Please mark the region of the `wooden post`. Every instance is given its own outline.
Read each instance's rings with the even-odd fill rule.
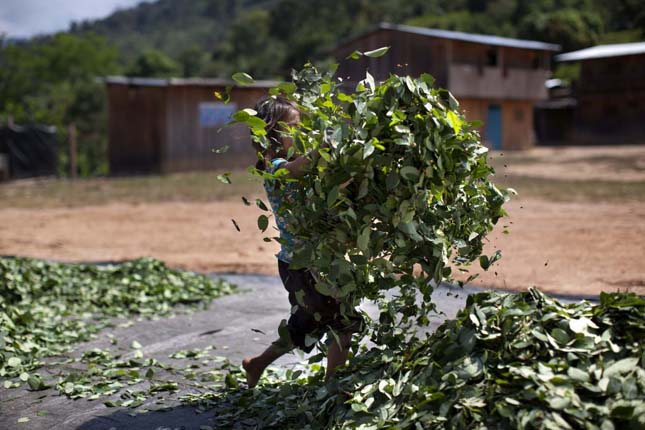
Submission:
[[[14,126],[14,119],[12,115],[9,115],[7,119],[7,125],[10,129],[11,128]]]
[[[69,149],[70,171],[70,178],[75,179],[77,176],[77,130],[74,122],[68,126],[69,142]]]

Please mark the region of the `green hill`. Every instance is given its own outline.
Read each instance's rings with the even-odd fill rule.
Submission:
[[[87,21],[71,24],[70,33],[80,35],[90,31],[106,37],[120,51],[120,59],[124,62],[132,60],[143,50],[154,49],[162,51],[177,59],[186,50],[195,47],[206,50],[210,50],[224,39],[232,20],[242,12],[260,6],[267,6],[276,1],[264,0],[159,0],[155,2],[144,2],[132,8],[117,11],[106,18],[94,21]]]
[[[297,67],[308,59],[321,60],[338,41],[382,21],[539,40],[561,44],[565,51],[577,49],[600,43],[640,40],[645,34],[645,13],[638,0],[617,0],[609,2],[597,0],[399,0],[328,0],[321,2],[294,0],[159,0],[116,12],[105,19],[73,24],[70,32],[74,34],[93,32],[106,37],[119,51],[119,62],[126,68],[145,51],[156,50],[165,53],[186,71],[208,76],[224,76],[235,70],[243,69],[264,78],[287,74],[291,67]]]

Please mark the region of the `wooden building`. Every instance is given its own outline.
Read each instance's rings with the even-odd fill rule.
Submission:
[[[215,79],[160,79],[112,77],[106,79],[109,110],[109,165],[111,174],[158,173],[212,169],[213,168],[246,166],[254,163],[257,157],[251,145],[249,128],[240,124],[224,128],[233,113],[242,108],[253,107],[258,99],[267,93],[268,88],[275,86],[276,82],[258,81],[250,85],[236,86],[234,82]],[[232,86],[230,102],[226,104],[214,96],[215,90],[225,95],[227,86]],[[228,152],[216,155],[215,150],[229,145]]]
[[[390,73],[417,76],[423,73],[434,75],[438,86],[449,89],[459,101],[468,119],[483,121],[482,136],[487,145],[495,149],[517,149],[529,147],[534,144],[533,107],[536,102],[547,98],[545,82],[550,75],[550,61],[552,53],[559,50],[560,46],[541,42],[383,23],[366,33],[346,41],[337,46],[334,53],[340,64],[337,75],[353,84],[364,78],[366,69],[378,80],[385,80]],[[364,57],[357,61],[343,60],[355,50],[364,51],[371,50],[388,45],[391,49],[383,57],[377,58]]]
[[[575,83],[573,95],[578,103],[573,116],[573,129],[571,133],[571,142],[579,144],[610,144],[645,143],[645,42],[621,44],[602,45],[563,54],[556,57],[557,62],[580,62],[580,77]]]
[[[556,146],[569,144],[571,140],[571,131],[573,127],[573,115],[578,103],[571,95],[571,87],[568,82],[557,78],[553,78],[546,81],[546,86],[548,90],[548,99],[537,102],[534,108],[534,123],[537,140],[540,146]]]

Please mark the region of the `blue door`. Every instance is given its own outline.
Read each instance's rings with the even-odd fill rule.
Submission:
[[[498,150],[502,149],[502,124],[501,107],[498,105],[489,105],[488,109],[486,125],[485,131],[486,139],[492,147],[492,149]]]

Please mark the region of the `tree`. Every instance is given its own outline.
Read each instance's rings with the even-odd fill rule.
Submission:
[[[641,0],[615,0],[604,3],[602,6],[608,10],[608,14],[611,18],[609,25],[609,29],[613,31],[628,30],[639,30],[641,37],[645,38],[645,8],[644,8]]]
[[[179,55],[178,61],[182,72],[182,76],[186,78],[191,77],[197,76],[200,72],[203,66],[205,58],[205,52],[196,46],[185,50]]]
[[[37,122],[57,126],[61,161],[60,166],[61,172],[67,172],[66,127],[72,122],[77,123],[79,144],[79,167],[82,174],[93,174],[106,173],[106,100],[103,86],[96,82],[96,78],[116,72],[118,68],[116,63],[117,53],[102,37],[89,33],[82,37],[61,33],[52,37],[42,38],[23,45],[0,45],[0,116],[13,116],[17,123]]]
[[[240,15],[233,23],[228,37],[221,50],[223,59],[229,66],[229,72],[243,70],[255,76],[268,78],[273,76],[283,63],[286,48],[281,42],[273,37],[270,32],[271,18],[269,11],[262,9],[253,9]]]
[[[603,22],[601,17],[593,11],[582,11],[574,9],[564,9],[546,13],[531,13],[521,22],[518,30],[520,36],[533,39],[560,44],[564,52],[575,50],[591,46],[597,43],[599,38],[603,31]]]
[[[130,66],[126,73],[129,76],[144,77],[155,77],[159,78],[176,76],[180,74],[180,65],[171,58],[162,52],[157,50],[146,50],[139,55]]]

